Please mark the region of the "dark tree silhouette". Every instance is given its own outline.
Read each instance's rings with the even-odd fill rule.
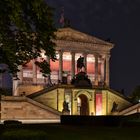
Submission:
[[[40,53],[43,49],[45,55],[49,56],[52,60],[56,60],[55,53],[55,45],[53,41],[55,37],[54,33],[56,30],[54,26],[53,17],[53,9],[46,4],[45,0],[1,0],[0,3],[0,64],[4,63],[5,65],[6,63],[11,73],[12,73],[14,77],[18,71],[18,66],[21,65],[25,64],[30,61],[30,60],[38,57],[42,57]],[[36,66],[37,65],[42,69],[42,73],[45,75],[50,72],[49,65],[45,59],[44,61],[40,62],[36,62]]]
[[[135,87],[131,95],[131,96],[133,100],[134,101],[138,102],[140,99],[140,85],[139,85]]]

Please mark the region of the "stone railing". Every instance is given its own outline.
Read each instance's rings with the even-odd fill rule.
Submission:
[[[140,113],[140,103],[137,104],[132,106],[120,112],[119,115],[128,115],[136,113]]]

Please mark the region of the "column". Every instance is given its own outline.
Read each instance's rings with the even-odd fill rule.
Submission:
[[[17,79],[16,81],[14,77],[12,81],[13,81],[13,86],[12,84],[13,88],[12,86],[12,92],[13,96],[18,96],[17,89]]]
[[[62,78],[63,66],[63,53],[60,49],[59,54],[59,78],[60,82],[62,82]]]
[[[95,60],[95,85],[98,85],[98,55],[96,54],[94,54]]]
[[[19,65],[18,68],[20,71],[18,73],[18,77],[20,81],[19,82],[21,85],[23,81],[23,66],[21,65]]]
[[[13,77],[13,96],[19,96],[19,84],[22,84],[23,80],[23,72],[22,65],[20,65],[19,64],[18,69],[21,71],[17,72],[17,76],[15,77]]]
[[[32,68],[33,74],[33,84],[37,84],[37,66],[35,64],[35,59],[32,60],[33,70]]]
[[[72,57],[71,62],[71,79],[73,79],[75,75],[75,52],[71,52],[71,59]]]
[[[105,60],[102,56],[101,61],[101,82],[104,83],[105,81]]]
[[[19,79],[16,77],[18,76],[12,78],[14,79],[11,81],[13,81],[13,85],[11,86],[13,86],[12,89],[13,96],[19,96],[18,91],[18,87]]]
[[[87,72],[87,54],[85,52],[83,55],[84,59],[85,71],[86,74]]]
[[[106,68],[106,73],[105,82],[106,86],[110,87],[109,86],[109,78],[110,80],[109,73],[109,63],[110,55],[106,55],[106,59],[105,57],[106,62],[106,66],[105,70]]]

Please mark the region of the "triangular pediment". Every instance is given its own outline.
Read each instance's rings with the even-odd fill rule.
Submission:
[[[80,32],[71,28],[60,28],[62,29],[58,29],[56,33],[56,39],[59,40],[73,41],[87,43],[97,44],[110,45],[112,46],[113,44],[109,42],[105,41],[93,36]]]

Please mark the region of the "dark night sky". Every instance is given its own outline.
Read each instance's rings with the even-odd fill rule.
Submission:
[[[125,93],[128,94],[133,90],[135,86],[140,84],[140,66],[139,62],[140,58],[139,51],[140,53],[140,34],[139,36],[140,30],[140,0],[46,0],[49,5],[55,8],[55,17],[56,25],[60,25],[58,23],[60,16],[61,7],[64,7],[65,15],[69,20],[70,18],[72,28],[73,28],[105,40],[105,39],[110,38],[113,43],[115,43],[115,47],[112,49],[111,54],[112,55],[111,60],[110,72],[111,88],[118,90],[124,89]]]

